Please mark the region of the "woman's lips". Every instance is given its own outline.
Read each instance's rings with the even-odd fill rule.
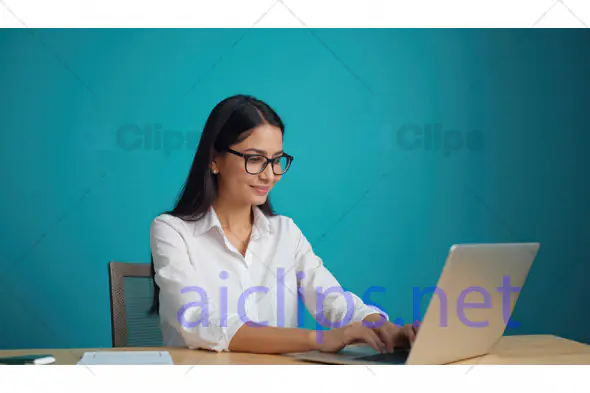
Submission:
[[[270,187],[264,187],[250,186],[255,190],[258,195],[263,195],[267,194],[270,189]]]

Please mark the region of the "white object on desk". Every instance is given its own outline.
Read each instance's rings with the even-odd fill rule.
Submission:
[[[45,357],[33,360],[33,364],[36,365],[45,365],[55,363],[55,358],[51,356],[47,356],[49,357]]]
[[[85,352],[83,356],[77,364],[80,365],[172,365],[174,364],[170,356],[169,352],[165,351],[100,351],[96,352]]]

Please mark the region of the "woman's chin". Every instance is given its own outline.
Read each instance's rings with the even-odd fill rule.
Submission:
[[[268,195],[269,194],[264,194],[266,195],[253,195],[250,199],[252,205],[260,205],[266,202]]]
[[[254,198],[253,203],[255,205],[260,205],[266,202],[267,198],[267,195],[263,195],[265,196],[258,196]]]

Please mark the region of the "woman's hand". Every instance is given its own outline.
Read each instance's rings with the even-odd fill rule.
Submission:
[[[382,353],[392,353],[395,347],[411,347],[415,340],[419,327],[418,321],[412,325],[399,326],[387,321],[384,317],[379,314],[371,314],[364,319],[363,322],[354,322],[346,326],[325,331],[311,331],[310,340],[314,340],[312,345],[316,350],[335,353],[341,350],[346,346],[352,344],[363,343]]]
[[[371,314],[364,319],[363,323],[366,327],[370,328],[376,332],[382,342],[385,344],[386,352],[392,353],[395,347],[400,347],[409,348],[414,344],[419,327],[419,322],[415,322],[414,324],[408,324],[403,326],[399,326],[385,320],[383,316],[379,314]]]
[[[386,351],[386,345],[381,338],[375,329],[366,326],[361,322],[354,322],[350,324],[339,328],[335,328],[325,331],[314,331],[310,332],[310,340],[313,340],[313,347],[317,350],[324,352],[330,352],[334,353],[339,351],[347,345],[357,343],[365,343],[380,353]]]

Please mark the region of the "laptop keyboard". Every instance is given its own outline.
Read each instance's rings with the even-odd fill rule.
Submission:
[[[397,350],[392,353],[378,354],[356,358],[354,359],[357,360],[376,362],[392,364],[404,364],[408,357],[409,352],[404,350]]]

